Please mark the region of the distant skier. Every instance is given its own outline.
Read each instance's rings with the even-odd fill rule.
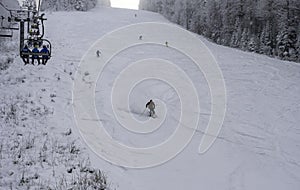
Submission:
[[[143,36],[141,34],[139,37],[139,40],[142,40]]]
[[[150,115],[148,116],[153,117],[154,117],[155,113],[154,108],[155,110],[155,104],[151,99],[146,105],[146,109],[147,107],[150,111]]]
[[[170,47],[168,45],[168,41],[165,42],[166,47]]]
[[[97,57],[100,57],[101,53],[100,50],[98,50],[96,51]]]

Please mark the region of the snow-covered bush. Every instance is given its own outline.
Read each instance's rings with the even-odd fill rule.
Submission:
[[[26,94],[6,95],[0,96],[0,185],[0,189],[59,189],[63,190],[68,189],[90,189],[109,190],[109,185],[106,177],[104,173],[98,169],[92,167],[88,158],[84,153],[77,140],[74,140],[71,128],[59,135],[50,133],[45,123],[48,117],[53,115],[54,110],[37,101],[35,97],[30,93]]]

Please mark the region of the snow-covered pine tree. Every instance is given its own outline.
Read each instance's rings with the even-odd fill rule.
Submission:
[[[236,35],[238,35],[235,30],[235,21],[237,17],[237,11],[236,2],[233,0],[226,0],[228,1],[224,1],[224,6],[222,14],[222,20],[223,26],[221,34],[222,44],[225,45],[230,46],[232,45],[231,42],[233,34],[236,33]]]
[[[190,30],[194,32],[199,34],[206,35],[207,27],[207,13],[206,4],[206,0],[193,0],[191,7],[192,6],[193,6],[195,10],[193,15],[191,19],[190,28]]]
[[[207,36],[213,40],[215,42],[219,44],[221,43],[221,35],[220,35],[222,27],[222,17],[220,7],[220,5],[217,0],[212,0],[208,2],[207,1],[208,17],[208,27]]]
[[[242,38],[242,34],[241,19],[240,17],[237,17],[235,21],[234,30],[234,31],[231,37],[230,45],[233,47],[240,47],[241,40]]]
[[[293,0],[285,0],[281,2],[281,7],[277,14],[278,14],[278,18],[280,19],[279,26],[279,32],[277,35],[277,47],[276,45],[277,52],[277,56],[282,59],[296,61],[297,59],[297,37],[298,39],[297,33],[297,29],[299,21],[297,20],[298,16],[299,15],[295,15],[295,10],[297,10],[297,7],[291,6],[291,2],[293,2]]]
[[[297,56],[297,62],[300,62],[300,29],[299,31],[300,27],[300,21],[298,24],[298,32],[297,37],[298,41],[297,39],[297,46],[296,44],[297,50],[296,48]]]
[[[272,55],[272,50],[271,43],[272,45],[270,34],[271,34],[270,25],[269,21],[266,21],[265,27],[264,27],[260,37],[260,49],[257,51],[260,53],[268,55]]]
[[[243,31],[240,44],[240,48],[243,50],[247,50],[248,48],[247,49],[248,45],[248,42],[250,38],[249,36],[249,32],[248,28],[244,28]]]

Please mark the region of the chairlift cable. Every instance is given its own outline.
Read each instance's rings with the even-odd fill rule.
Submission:
[[[0,1],[0,5],[5,9],[10,12],[10,10],[1,2]]]

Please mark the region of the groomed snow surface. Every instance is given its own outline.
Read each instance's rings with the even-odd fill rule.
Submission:
[[[201,189],[226,190],[280,189],[297,190],[300,186],[300,130],[299,126],[300,104],[300,66],[294,63],[282,61],[217,45],[199,37],[208,47],[214,56],[223,74],[227,92],[227,108],[224,123],[221,131],[212,147],[205,154],[198,154],[198,148],[209,120],[211,109],[210,91],[204,75],[190,59],[183,54],[162,44],[146,44],[126,49],[114,57],[105,67],[96,84],[95,103],[99,119],[112,139],[128,146],[139,148],[153,146],[163,142],[175,132],[180,116],[180,99],[175,89],[166,82],[153,79],[142,81],[133,88],[129,97],[124,97],[124,101],[129,101],[130,112],[138,120],[147,120],[147,116],[141,116],[146,102],[150,99],[158,100],[157,113],[160,118],[159,109],[163,107],[167,109],[166,116],[161,126],[150,134],[131,133],[120,125],[113,112],[110,98],[114,82],[122,70],[132,63],[142,59],[157,58],[168,60],[183,70],[192,81],[198,94],[200,106],[200,118],[197,131],[188,145],[179,155],[162,165],[144,169],[131,169],[111,164],[98,156],[86,145],[81,137],[74,118],[72,100],[73,81],[81,59],[88,49],[102,36],[120,27],[143,22],[167,22],[162,16],[150,12],[99,7],[87,12],[59,12],[47,13],[46,36],[53,44],[53,56],[47,66],[24,66],[21,60],[17,57],[9,69],[1,71],[1,98],[0,173],[0,189],[26,189],[26,179],[37,182],[54,186],[60,180],[54,181],[50,176],[58,177],[64,175],[68,181],[71,168],[98,168],[104,171],[113,188],[125,190],[144,190],[161,189],[165,190],[182,189],[197,190]],[[20,151],[25,152],[26,158],[18,158]],[[19,187],[20,179],[25,185]],[[166,75],[170,74],[168,70],[164,70]],[[121,159],[123,155],[114,155]],[[73,175],[78,176],[79,171]],[[21,180],[24,172],[25,178]],[[81,162],[81,166],[75,165]]]

